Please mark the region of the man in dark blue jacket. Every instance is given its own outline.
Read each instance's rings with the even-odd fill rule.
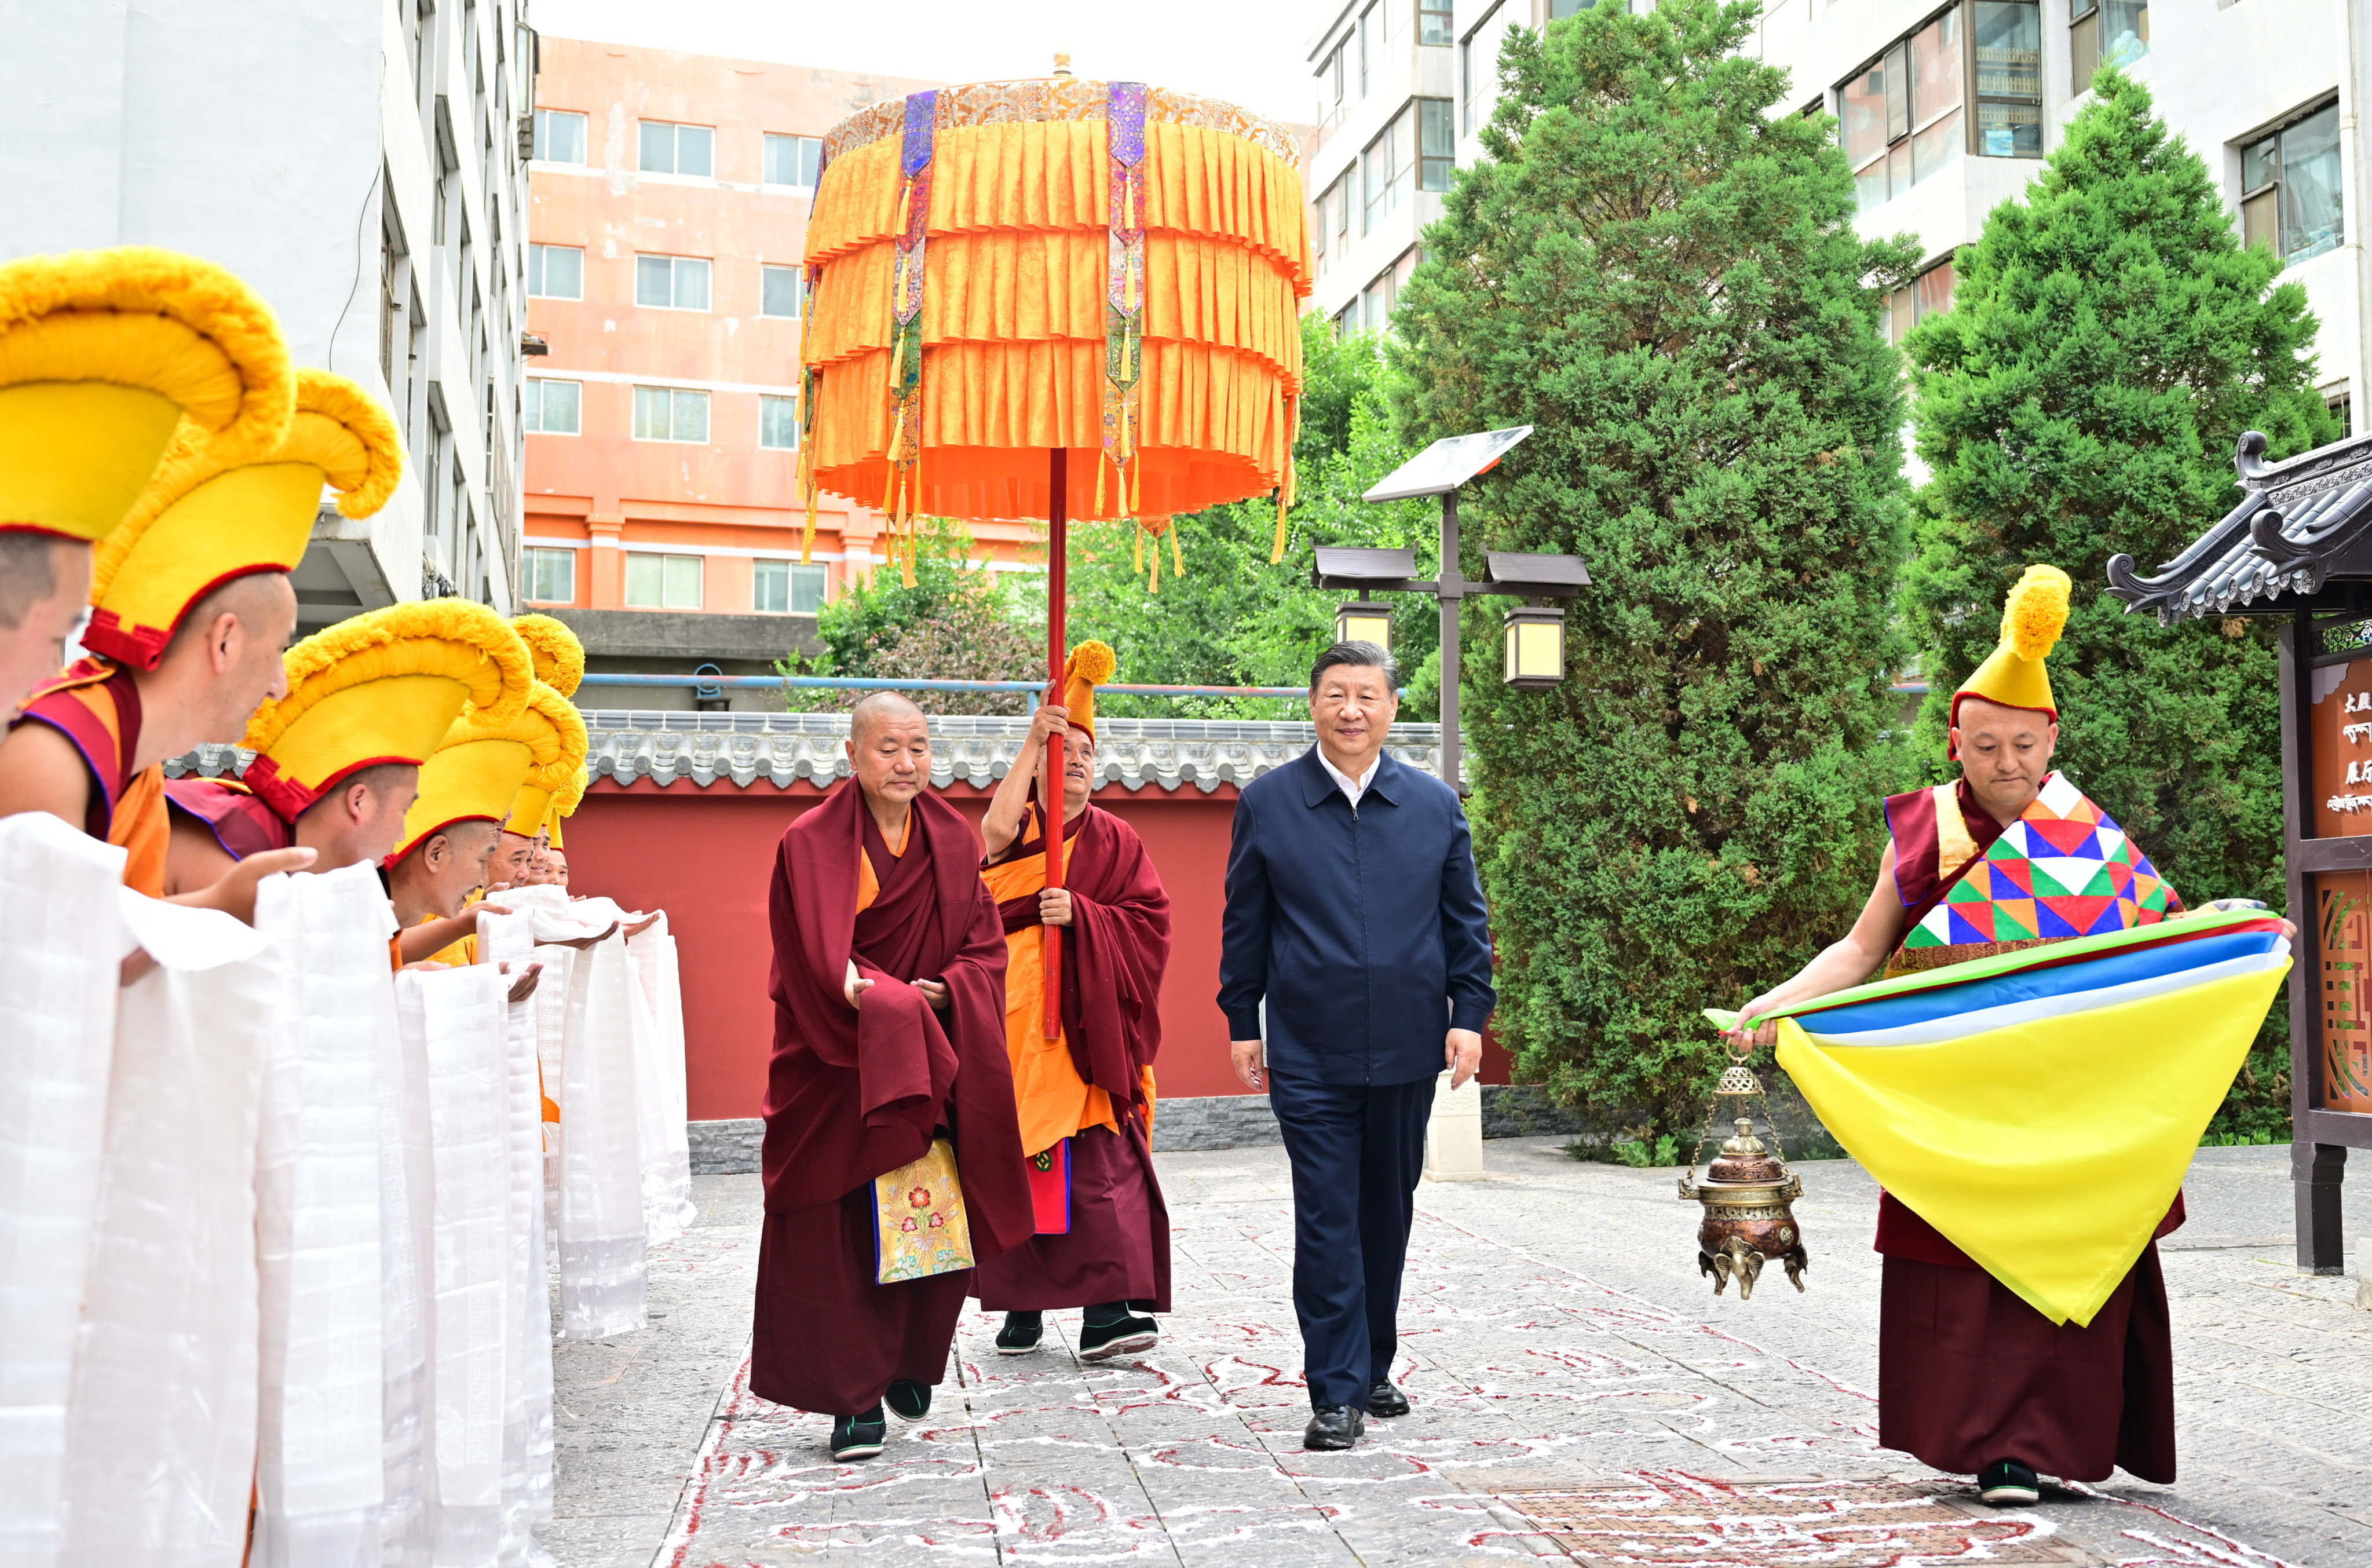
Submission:
[[[1326,650],[1313,668],[1309,698],[1318,747],[1246,786],[1237,804],[1227,877],[1219,1004],[1228,1019],[1236,1073],[1251,1089],[1269,1092],[1292,1166],[1296,1219],[1294,1300],[1305,1342],[1305,1377],[1313,1409],[1305,1448],[1348,1449],[1364,1431],[1365,1417],[1406,1414],[1408,1400],[1390,1381],[1401,1276],[1436,1076],[1448,1069],[1459,1087],[1479,1069],[1482,1030],[1495,1002],[1486,915],[1461,805],[1450,787],[1383,754],[1396,706],[1396,670],[1387,652],[1372,643],[1344,642]]]

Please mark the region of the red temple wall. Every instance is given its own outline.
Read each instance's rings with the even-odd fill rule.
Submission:
[[[664,909],[679,942],[691,1119],[755,1118],[760,1110],[773,1023],[766,986],[771,952],[766,904],[776,844],[788,825],[822,798],[814,786],[657,784],[645,778],[624,787],[607,778],[597,780],[565,832],[574,891],[608,896],[628,908]],[[1228,1064],[1226,1022],[1215,1005],[1224,877],[1235,789],[1129,792],[1116,785],[1099,789],[1095,803],[1128,821],[1144,839],[1173,901],[1173,949],[1162,993],[1163,1046],[1157,1072],[1163,1097],[1243,1094]],[[939,793],[976,823],[986,810],[989,793],[959,784]],[[1510,1061],[1492,1040],[1486,1043],[1483,1078],[1489,1083],[1507,1083]]]

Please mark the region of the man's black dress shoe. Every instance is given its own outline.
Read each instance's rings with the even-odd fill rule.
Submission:
[[[1371,1388],[1366,1401],[1366,1412],[1373,1417],[1387,1419],[1403,1416],[1410,1412],[1411,1405],[1405,1394],[1388,1379],[1377,1381]]]
[[[1320,1408],[1315,1411],[1305,1431],[1304,1449],[1313,1451],[1339,1451],[1352,1448],[1363,1434],[1365,1416],[1356,1407],[1348,1404]]]
[[[859,1415],[835,1417],[831,1436],[831,1453],[835,1461],[847,1462],[872,1458],[880,1454],[886,1443],[886,1422],[881,1406],[878,1404]]]
[[[1042,1311],[1009,1311],[994,1342],[998,1353],[1010,1355],[1028,1353],[1039,1348],[1042,1335]]]
[[[932,1402],[932,1389],[911,1379],[897,1379],[890,1383],[884,1401],[890,1412],[906,1422],[916,1422],[928,1415]]]

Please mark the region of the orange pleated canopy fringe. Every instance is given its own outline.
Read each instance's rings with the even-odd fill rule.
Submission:
[[[1104,84],[1061,79],[944,88],[936,97],[925,225],[918,459],[906,510],[968,519],[1047,517],[1050,448],[1067,447],[1069,517],[1174,516],[1270,492],[1285,482],[1300,377],[1298,303],[1311,292],[1306,208],[1290,135],[1231,106],[1153,88],[1145,94],[1145,156],[1134,173],[1145,194],[1141,434],[1127,486],[1103,458],[1110,193]],[[813,285],[803,356],[815,377],[808,457],[814,484],[884,511],[891,507],[893,280],[901,218],[904,99],[876,105],[832,131],[806,237]]]

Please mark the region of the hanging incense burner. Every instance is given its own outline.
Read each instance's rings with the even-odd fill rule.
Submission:
[[[1788,1169],[1764,1088],[1746,1065],[1747,1053],[1733,1052],[1733,1061],[1715,1088],[1707,1123],[1689,1168],[1677,1183],[1680,1198],[1701,1202],[1703,1215],[1698,1231],[1700,1272],[1712,1276],[1717,1295],[1733,1278],[1739,1283],[1741,1300],[1749,1299],[1767,1260],[1780,1261],[1800,1293],[1808,1260],[1790,1203],[1802,1193],[1800,1178]],[[1726,1099],[1736,1134],[1723,1142],[1702,1183],[1694,1180],[1695,1157],[1702,1155]],[[1754,1135],[1749,1100],[1760,1100],[1770,1134],[1769,1148]]]

